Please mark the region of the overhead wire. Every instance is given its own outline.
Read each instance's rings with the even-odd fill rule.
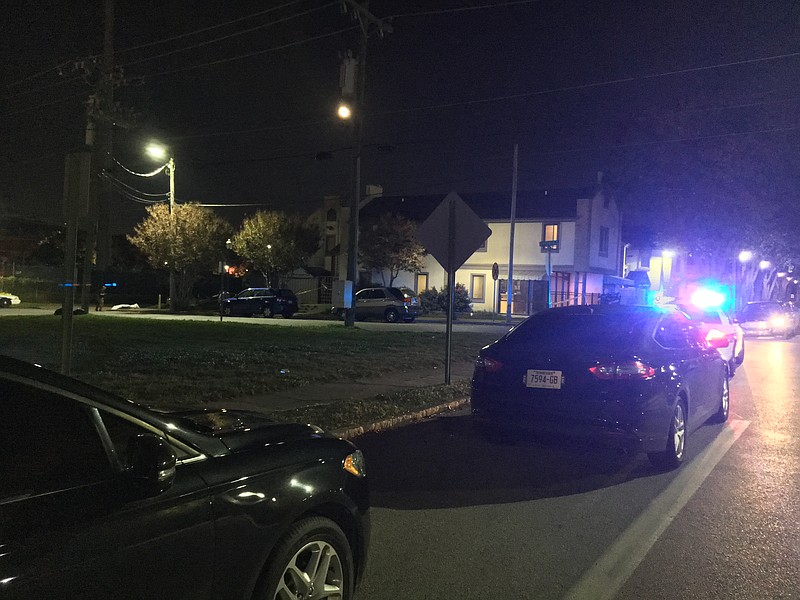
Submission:
[[[223,27],[270,13],[304,2],[309,0],[295,0],[290,2],[242,17],[214,25],[195,30],[167,38],[154,41],[123,49],[116,52],[118,54],[134,51],[174,41]]]
[[[199,64],[162,71],[154,73],[146,74],[142,77],[153,77],[187,71],[226,63],[265,54],[271,52],[298,46],[358,29],[359,25],[357,25],[322,34],[301,40],[269,48],[262,50]]]
[[[117,158],[112,157],[112,160],[120,167],[129,173],[136,176],[143,177],[152,177],[160,173],[166,169],[168,165],[168,162],[153,171],[146,173],[139,173],[132,170],[128,168],[116,159]]]
[[[169,195],[169,192],[155,193],[151,193],[145,192],[128,184],[117,178],[107,171],[103,171],[102,176],[109,180],[117,183],[123,186],[128,189],[133,193],[140,194],[144,196],[153,197],[164,199],[168,199]]]
[[[426,11],[421,11],[395,14],[384,18],[388,20],[411,17],[428,16],[434,16],[444,14],[459,13],[463,12],[480,10],[500,8],[522,5],[527,5],[541,2],[541,0],[509,0],[511,1],[491,4],[485,4],[477,6],[460,7],[445,9],[438,9]]]
[[[159,54],[124,63],[121,67],[127,67],[149,61],[156,60],[168,56],[220,42],[261,29],[292,20],[330,7],[337,4],[337,2],[332,2],[327,4],[295,14],[280,19],[228,34],[228,35],[208,40]]]

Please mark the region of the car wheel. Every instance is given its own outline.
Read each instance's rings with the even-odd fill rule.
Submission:
[[[11,300],[8,298],[2,297],[4,298],[0,298],[0,308],[9,308],[11,305]]]
[[[343,600],[351,600],[353,592],[353,565],[352,552],[347,539],[341,529],[331,520],[321,517],[311,517],[295,524],[281,541],[272,556],[265,572],[261,592],[257,597],[263,600],[272,600],[301,598],[316,599],[339,598]]]
[[[729,379],[727,375],[723,379],[722,389],[720,397],[718,412],[711,418],[711,421],[717,423],[722,423],[728,420],[730,400]]]
[[[665,450],[661,452],[649,453],[648,455],[651,463],[657,467],[667,469],[673,469],[678,467],[684,460],[686,436],[686,415],[685,400],[679,399],[676,403],[670,423]]]
[[[263,308],[262,313],[264,317],[273,318],[275,313],[274,312],[271,306],[267,305],[266,304]]]
[[[735,362],[737,365],[741,365],[743,363],[745,355],[745,350],[743,345],[742,348],[738,355],[735,358]]]
[[[385,320],[390,323],[396,323],[399,319],[399,312],[394,308],[388,308],[385,312]]]
[[[224,315],[229,316],[231,315],[231,307],[229,306],[225,306],[224,305],[223,310]]]

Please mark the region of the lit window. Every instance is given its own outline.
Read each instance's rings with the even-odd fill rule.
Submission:
[[[485,302],[485,275],[480,275],[471,275],[471,299],[476,302]]]
[[[418,273],[416,277],[416,292],[419,293],[428,289],[428,273]]]
[[[547,242],[560,241],[560,223],[543,223],[542,237],[542,241]],[[556,247],[549,250],[556,253],[560,250]],[[546,252],[546,249],[542,248],[541,252]]]

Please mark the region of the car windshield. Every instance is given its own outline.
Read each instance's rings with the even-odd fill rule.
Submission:
[[[769,319],[774,314],[783,312],[782,307],[777,303],[758,303],[756,304],[749,304],[742,310],[742,319],[746,321],[761,320]]]
[[[532,343],[554,349],[564,349],[615,346],[633,346],[642,336],[647,326],[654,323],[653,316],[641,313],[609,314],[572,313],[550,314],[545,312],[535,315],[522,323],[507,336],[511,340],[524,343]]]
[[[690,305],[685,306],[680,306],[681,310],[688,315],[694,320],[706,323],[720,324],[722,321],[719,312],[715,309],[703,309]]]

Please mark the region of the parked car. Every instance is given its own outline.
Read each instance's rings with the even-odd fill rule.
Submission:
[[[385,287],[371,287],[362,289],[356,293],[356,309],[355,314],[357,319],[377,318],[392,323],[400,321],[412,322],[423,311],[416,293],[412,290],[407,288]],[[344,314],[344,309],[335,308],[331,310],[341,318]]]
[[[3,598],[186,598],[318,598],[323,584],[332,596],[350,600],[364,568],[369,536],[368,490],[363,455],[351,444],[310,425],[275,423],[259,413],[202,409],[173,413],[154,411],[36,366],[0,356],[0,546],[0,586]]]
[[[680,309],[694,320],[700,323],[703,333],[707,339],[725,336],[730,342],[727,346],[718,348],[719,352],[728,364],[729,376],[733,376],[737,367],[743,363],[745,352],[744,334],[740,325],[723,310],[717,307],[700,308],[690,304],[678,305]]]
[[[7,308],[13,305],[17,305],[21,303],[20,298],[16,295],[6,292],[0,292],[0,308]]]
[[[773,301],[760,301],[756,302],[750,302],[738,313],[738,320],[745,336],[774,336],[786,338],[792,337],[796,332],[797,325],[791,313],[787,312],[780,302]]]
[[[277,314],[281,314],[285,318],[291,318],[299,309],[298,299],[290,289],[257,288],[248,288],[229,298],[224,299],[222,304],[223,314],[231,316],[263,316],[272,317]]]
[[[606,441],[619,446],[646,451],[654,465],[673,469],[684,461],[686,436],[708,420],[726,421],[729,409],[729,381],[726,363],[717,350],[729,341],[725,338],[706,339],[689,318],[679,310],[647,306],[599,305],[549,309],[530,317],[499,340],[480,350],[474,371],[471,396],[473,420],[479,431],[492,441],[506,440],[531,432],[545,431]]]

